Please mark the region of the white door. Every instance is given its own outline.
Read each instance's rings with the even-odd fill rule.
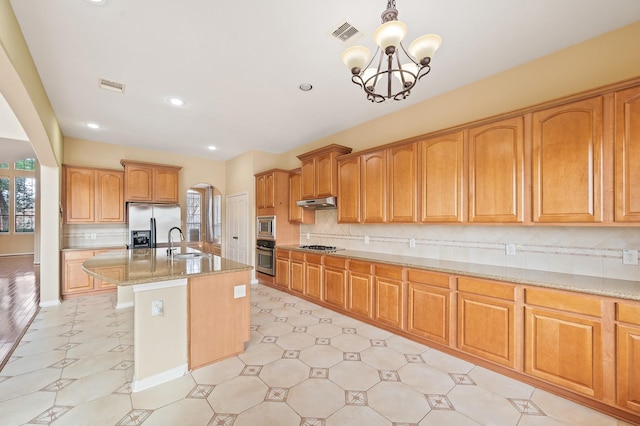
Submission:
[[[244,264],[249,264],[249,253],[248,236],[249,232],[248,215],[248,193],[239,194],[228,196],[226,200],[226,220],[227,224],[225,257]]]

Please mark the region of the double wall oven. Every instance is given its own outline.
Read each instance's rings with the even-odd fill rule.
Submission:
[[[257,219],[257,226],[256,230],[257,234],[256,255],[256,271],[257,271],[270,276],[275,276],[275,253],[276,223],[275,216],[259,216]]]

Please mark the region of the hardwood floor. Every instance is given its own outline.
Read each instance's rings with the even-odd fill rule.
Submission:
[[[39,265],[34,265],[32,255],[0,257],[0,371],[4,366],[31,322],[39,310]]]

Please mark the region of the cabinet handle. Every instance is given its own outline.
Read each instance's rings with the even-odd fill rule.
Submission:
[[[239,237],[236,236],[232,237],[233,239],[237,240],[238,238]]]

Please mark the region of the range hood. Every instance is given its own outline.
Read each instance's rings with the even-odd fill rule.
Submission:
[[[297,206],[302,207],[306,209],[312,210],[329,209],[336,209],[336,197],[326,197],[324,198],[311,199],[305,200],[301,200],[296,202]]]

